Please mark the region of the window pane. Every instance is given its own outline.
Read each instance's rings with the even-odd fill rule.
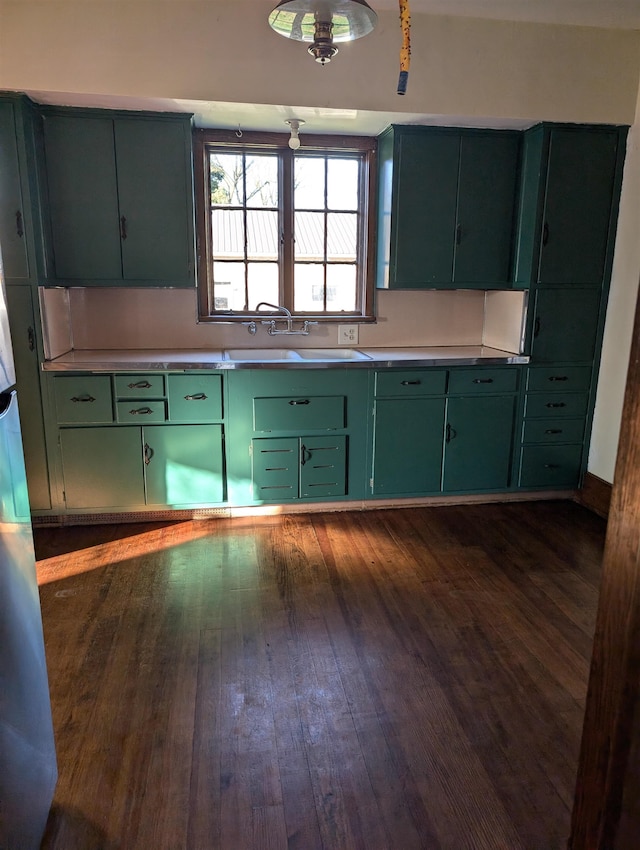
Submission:
[[[210,173],[211,201],[212,205],[243,205],[242,156],[235,154],[210,154]]]
[[[324,260],[324,213],[296,212],[294,221],[295,247],[295,259]]]
[[[352,312],[356,310],[356,265],[335,265],[327,266],[327,310],[332,312],[345,311]]]
[[[259,302],[264,301],[277,305],[279,302],[279,282],[278,267],[277,263],[248,263],[248,277],[249,309],[253,312]],[[270,308],[260,308],[266,310]]]
[[[328,158],[327,189],[327,205],[329,209],[342,210],[358,210],[358,176],[359,164],[357,160],[351,159],[338,159]]]
[[[244,259],[244,227],[242,210],[213,209],[211,213],[212,221],[212,250],[215,258]]]
[[[245,300],[245,263],[214,262],[213,266],[214,282],[214,310],[228,310],[241,311],[246,309]]]
[[[324,266],[319,264],[305,264],[297,263],[294,267],[294,310],[305,312],[322,312],[324,308]]]
[[[278,259],[278,248],[279,244],[278,231],[278,213],[274,211],[260,210],[247,211],[247,253],[249,259]]]
[[[327,213],[327,260],[348,260],[355,261],[356,257],[357,237],[357,214],[333,213]]]
[[[299,209],[318,209],[323,210],[325,206],[325,158],[316,157],[295,156],[294,161],[294,208]]]
[[[269,207],[278,209],[278,160],[276,155],[246,155],[245,165],[246,173],[246,206],[251,207]]]

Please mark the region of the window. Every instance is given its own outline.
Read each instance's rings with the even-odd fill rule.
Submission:
[[[244,133],[240,140],[233,132],[196,131],[197,195],[199,250],[199,307],[202,320],[240,321],[263,312],[273,312],[272,304],[286,307],[293,315],[322,321],[336,319],[373,320],[372,186],[375,139],[358,137],[317,137],[305,135],[303,147],[294,152],[288,148],[288,135]]]

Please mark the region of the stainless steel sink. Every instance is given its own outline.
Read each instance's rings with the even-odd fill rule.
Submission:
[[[290,349],[253,348],[251,349],[228,349],[224,351],[224,359],[233,361],[254,362],[262,362],[267,361],[272,362],[299,361],[300,359],[298,352]]]
[[[311,349],[301,348],[296,351],[303,360],[330,361],[355,361],[370,360],[370,357],[357,349],[345,348],[325,348]]]

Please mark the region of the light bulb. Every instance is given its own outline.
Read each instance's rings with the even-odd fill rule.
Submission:
[[[295,135],[292,133],[291,137],[288,142],[289,149],[296,150],[300,149],[301,144],[300,140],[297,134]]]
[[[290,139],[288,141],[288,146],[293,150],[299,150],[301,143],[299,136],[299,129],[305,122],[299,119],[288,119],[284,122],[290,127],[291,133]]]

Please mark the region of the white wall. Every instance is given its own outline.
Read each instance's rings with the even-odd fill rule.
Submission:
[[[636,121],[629,134],[610,295],[608,306],[588,468],[590,472],[608,482],[613,481],[624,394],[640,273],[640,91],[637,102]]]

